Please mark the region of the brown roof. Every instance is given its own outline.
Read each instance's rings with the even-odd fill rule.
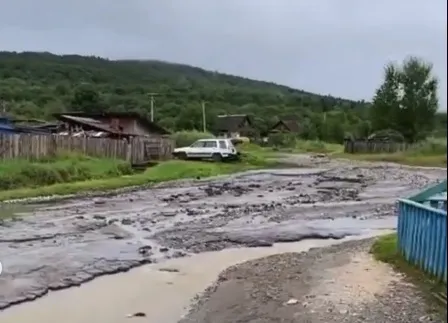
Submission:
[[[250,127],[252,124],[251,120],[248,115],[242,114],[239,115],[219,115],[217,118],[217,122],[216,129],[219,131],[224,131],[235,132],[244,128],[243,125],[244,121],[247,120]]]
[[[146,118],[137,113],[132,112],[118,113],[100,113],[92,114],[81,112],[66,112],[68,113],[56,114],[55,113],[54,117],[59,120],[65,122],[69,122],[87,126],[91,128],[99,131],[103,131],[118,135],[133,136],[137,134],[129,133],[124,133],[112,127],[108,124],[102,122],[97,119],[108,117],[113,118],[131,118],[136,119],[146,127],[151,132],[157,134],[169,134],[169,131],[168,131],[155,123],[150,121]]]
[[[299,123],[295,120],[280,120],[275,124],[273,125],[271,129],[273,130],[282,124],[286,127],[285,128],[291,132],[297,133],[300,132],[300,128]]]

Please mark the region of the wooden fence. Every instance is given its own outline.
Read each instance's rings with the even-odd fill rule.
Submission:
[[[0,159],[13,159],[17,158],[30,159],[39,159],[53,156],[60,152],[69,151],[78,152],[87,155],[97,157],[121,159],[134,163],[140,163],[151,160],[162,160],[171,158],[171,154],[174,147],[173,139],[164,137],[144,138],[135,138],[130,141],[104,138],[80,137],[53,135],[11,134],[0,134]]]
[[[400,151],[404,151],[410,148],[413,145],[411,144],[400,142],[385,141],[363,140],[344,140],[344,153],[359,154],[382,153],[392,153]]]

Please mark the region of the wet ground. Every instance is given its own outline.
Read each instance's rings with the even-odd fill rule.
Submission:
[[[446,170],[430,170],[406,168],[388,165],[364,166],[306,159],[300,162],[301,168],[251,172],[210,180],[201,180],[167,183],[156,188],[110,197],[72,200],[51,204],[2,207],[1,212],[14,212],[18,217],[0,222],[0,260],[3,264],[3,272],[0,278],[0,309],[39,297],[50,291],[80,284],[101,275],[125,271],[137,266],[198,253],[234,247],[265,247],[277,242],[291,242],[309,238],[341,238],[345,236],[365,234],[374,229],[395,228],[394,206],[397,197],[403,197],[432,182],[446,177]]]
[[[127,323],[131,321],[151,323],[178,323],[180,319],[187,316],[193,300],[205,290],[210,291],[210,286],[215,286],[216,279],[229,267],[273,255],[306,252],[313,248],[327,250],[328,246],[368,237],[352,236],[339,240],[330,239],[322,240],[303,240],[299,242],[276,244],[272,247],[246,248],[231,248],[218,251],[200,253],[187,257],[172,259],[156,264],[145,265],[120,274],[99,277],[93,281],[76,288],[71,288],[51,293],[32,302],[28,302],[0,311],[0,323],[25,323],[48,322],[79,323],[93,322],[100,323]],[[234,317],[226,322],[237,322],[242,313],[235,313]],[[228,305],[229,297],[225,297],[222,302],[223,306]],[[145,317],[130,317],[137,313],[143,313]],[[224,309],[215,309],[210,312],[222,311],[229,313]],[[234,296],[240,294],[241,290],[235,290]],[[239,276],[239,282],[243,282],[244,276]],[[239,297],[233,297],[233,301],[239,301]],[[195,323],[208,321],[194,320]],[[244,293],[251,294],[247,288]],[[197,305],[191,309],[199,309]],[[372,234],[384,233],[380,231]],[[192,304],[199,305],[198,301]],[[230,290],[228,295],[233,294]],[[245,306],[240,304],[240,308]]]
[[[177,323],[226,323],[230,322],[253,323],[276,323],[280,322],[301,323],[326,323],[333,322],[356,323],[371,323],[382,322],[393,323],[428,322],[439,323],[446,322],[446,315],[434,309],[432,305],[425,302],[425,295],[401,274],[396,272],[389,265],[375,260],[369,252],[374,239],[350,241],[324,248],[313,248],[303,253],[284,253],[256,259],[232,266],[220,273],[215,283],[210,285],[191,308],[189,313]]]

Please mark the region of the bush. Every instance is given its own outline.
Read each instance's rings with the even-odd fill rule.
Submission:
[[[418,143],[408,150],[406,153],[412,155],[426,155],[430,156],[437,155],[447,155],[447,143],[446,138],[430,138]]]
[[[176,147],[183,147],[188,146],[192,144],[196,141],[202,139],[210,139],[216,137],[212,134],[207,132],[193,131],[180,131],[180,132],[173,133],[171,137],[175,142]]]

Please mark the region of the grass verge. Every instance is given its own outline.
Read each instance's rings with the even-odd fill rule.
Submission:
[[[339,153],[343,151],[343,145],[339,144],[329,143],[317,140],[297,140],[293,151],[298,152],[321,153],[330,154]]]
[[[447,155],[416,155],[405,153],[378,154],[351,154],[337,153],[331,157],[337,158],[341,158],[353,160],[357,160],[373,162],[391,162],[400,164],[405,165],[413,166],[434,167],[447,167]]]
[[[75,181],[59,182],[55,182],[39,186],[35,185],[17,187],[0,191],[0,201],[29,198],[44,196],[64,195],[75,194],[81,192],[96,192],[117,189],[130,186],[147,185],[172,180],[223,175],[251,169],[256,169],[271,166],[271,162],[260,156],[255,154],[245,153],[241,162],[235,163],[219,163],[173,160],[161,163],[153,167],[149,168],[144,172],[135,174],[123,174],[107,177],[102,173],[102,175],[85,179]],[[54,168],[58,161],[51,163],[35,163],[34,167]],[[97,174],[93,169],[90,174]],[[80,177],[70,177],[70,179],[78,178]],[[0,172],[3,170],[0,165]]]
[[[435,295],[442,293],[446,295],[447,285],[439,280],[435,279],[409,263],[400,255],[397,249],[397,234],[391,234],[389,235],[385,235],[377,239],[371,248],[371,252],[376,259],[394,266],[394,269],[402,273],[415,285],[421,290],[427,302],[428,308],[430,312],[436,312],[445,315],[446,320],[446,305],[438,299]]]
[[[4,161],[0,163],[0,190],[10,190],[24,188],[24,187],[33,188],[60,183],[64,183],[97,179],[102,179],[132,174],[133,170],[130,164],[120,160],[100,158],[94,158],[78,154],[69,153],[71,154],[61,154],[49,159],[42,159],[38,161],[32,161],[16,159]]]
[[[343,150],[343,146],[338,144],[326,143],[321,141],[309,140],[295,140],[290,147],[281,147],[277,146],[273,147],[262,147],[258,145],[254,144],[246,143],[240,145],[242,151],[246,151],[258,156],[266,158],[273,158],[277,157],[283,153],[289,154],[300,153],[324,153],[328,154],[341,153]]]
[[[392,162],[412,166],[441,167],[447,167],[447,143],[446,138],[429,138],[414,145],[407,151],[385,154],[337,154],[333,157],[340,157],[350,159],[376,162]]]

